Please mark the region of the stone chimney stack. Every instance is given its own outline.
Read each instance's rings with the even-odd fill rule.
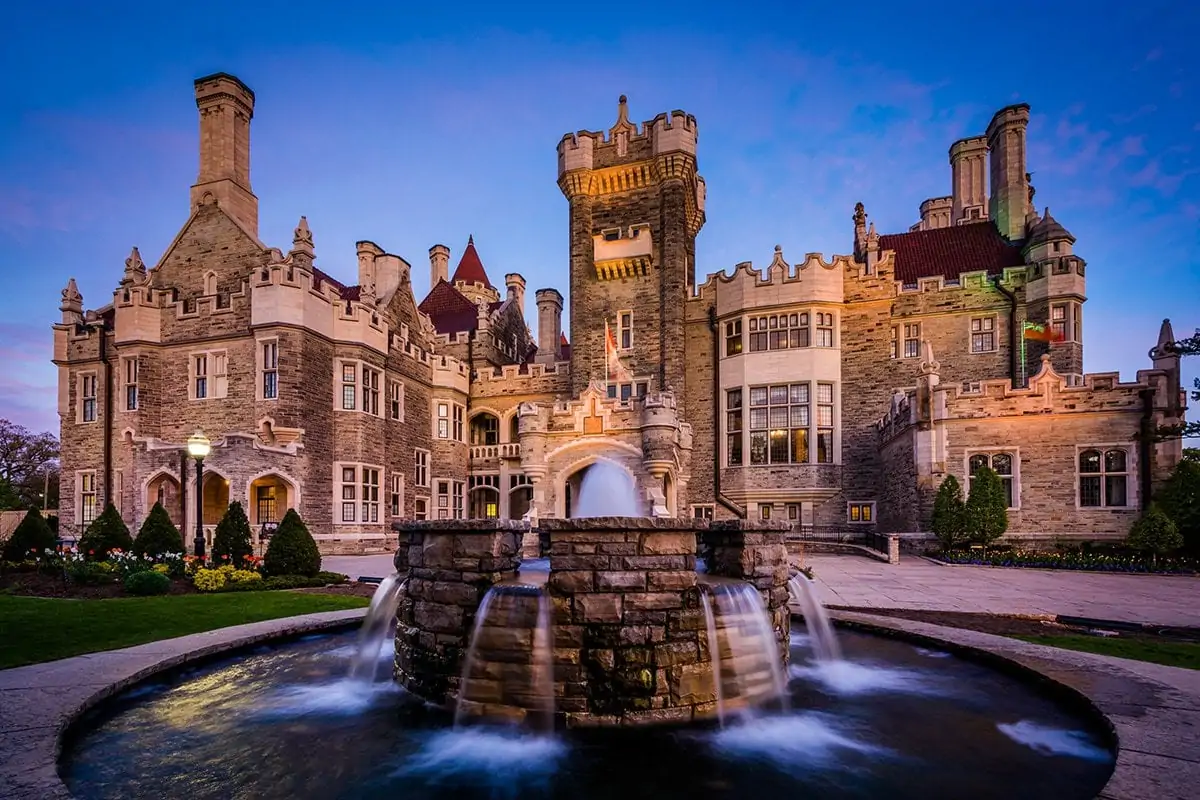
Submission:
[[[450,254],[450,249],[446,246],[441,244],[437,244],[429,249],[429,255],[431,268],[430,279],[430,290],[437,286],[439,281],[448,281],[448,265]]]
[[[952,174],[952,192],[951,225],[957,225],[967,221],[988,219],[987,171],[988,139],[984,135],[959,139],[950,147],[949,156]]]
[[[505,283],[507,290],[507,296],[513,299],[517,306],[523,319],[524,319],[524,298],[527,284],[523,276],[517,273],[505,274]]]
[[[538,327],[536,363],[553,364],[561,359],[561,315],[563,307],[563,298],[557,290],[549,288],[536,291],[535,295],[538,312]]]
[[[1000,233],[1011,242],[1025,238],[1025,227],[1029,209],[1029,189],[1026,168],[1026,130],[1029,119],[1029,105],[1023,103],[1006,107],[996,112],[988,126],[986,136],[990,157],[990,187],[989,213]]]
[[[201,205],[215,204],[257,238],[258,234],[258,202],[250,186],[250,125],[254,108],[255,94],[236,77],[222,72],[195,80],[194,87],[200,122],[199,172],[196,183],[191,187],[191,207],[193,211]]]

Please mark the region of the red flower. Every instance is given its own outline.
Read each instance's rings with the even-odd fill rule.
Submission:
[[[94,549],[89,549],[88,554],[90,555],[94,555],[95,552]]]

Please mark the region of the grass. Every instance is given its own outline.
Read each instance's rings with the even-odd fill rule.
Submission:
[[[1136,660],[1196,670],[1200,670],[1200,643],[1167,640],[1151,641],[1141,638],[1109,637],[1082,635],[1055,635],[1051,636],[1018,636],[1014,637],[1031,643],[1081,651],[1095,654]]]
[[[282,591],[248,592],[92,600],[58,599],[0,595],[0,669],[54,660],[77,655],[120,648],[236,625],[303,614],[366,607],[370,601],[363,597]]]

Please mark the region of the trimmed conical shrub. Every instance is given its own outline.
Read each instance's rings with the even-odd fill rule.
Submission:
[[[320,570],[321,558],[315,542],[301,518],[294,509],[289,509],[271,539],[263,562],[264,572],[269,576],[294,575],[315,576]]]
[[[104,561],[110,552],[115,549],[130,551],[133,547],[133,541],[128,528],[113,504],[109,503],[100,516],[93,521],[79,541],[79,551],[89,560]]]
[[[965,530],[965,506],[961,486],[954,475],[947,475],[940,487],[935,497],[930,526],[932,531],[936,535],[943,550],[948,551],[964,543],[966,539]]]
[[[144,521],[132,548],[137,554],[158,558],[169,553],[184,554],[185,548],[181,535],[170,519],[169,514],[160,503],[156,503]]]
[[[253,555],[253,546],[249,521],[240,502],[234,501],[229,506],[216,529],[212,550],[213,561],[218,565],[231,564],[239,569],[243,568],[245,556]]]
[[[1007,501],[1002,481],[997,473],[988,467],[983,467],[974,473],[965,507],[965,529],[970,540],[986,546],[1004,534],[1008,527]]]
[[[1184,541],[1175,524],[1161,509],[1158,504],[1152,502],[1144,515],[1134,523],[1127,538],[1127,543],[1131,548],[1150,552],[1154,556],[1165,555],[1184,546]]]
[[[4,544],[2,558],[7,561],[21,561],[31,556],[29,551],[35,551],[38,556],[48,551],[53,552],[57,545],[57,538],[51,530],[42,514],[37,509],[30,509]]]

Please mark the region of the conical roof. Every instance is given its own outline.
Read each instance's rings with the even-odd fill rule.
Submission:
[[[490,288],[494,288],[489,280],[473,242],[473,236],[470,236],[467,245],[452,277],[450,283],[453,284],[461,281],[466,284],[480,283]]]
[[[1050,209],[1047,207],[1042,218],[1030,231],[1027,246],[1037,245],[1049,242],[1066,240],[1072,243],[1076,241],[1074,236],[1063,226],[1051,216]]]

